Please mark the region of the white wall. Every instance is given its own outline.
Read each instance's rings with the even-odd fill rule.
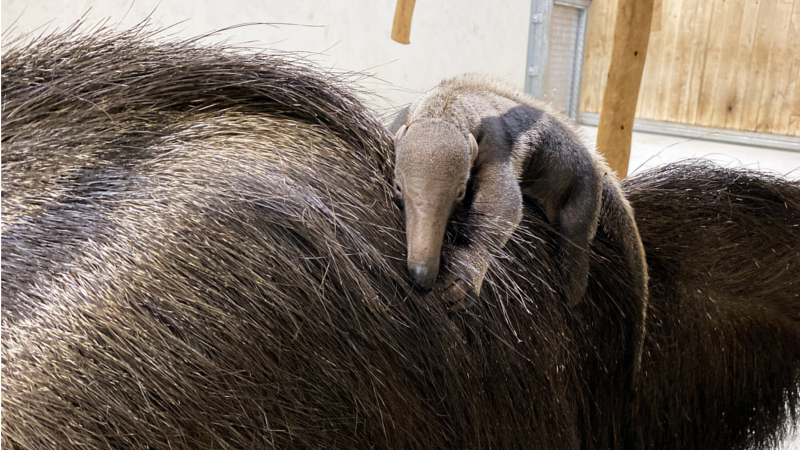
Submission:
[[[470,71],[486,73],[522,89],[524,84],[531,0],[419,0],[415,8],[410,45],[401,45],[389,39],[396,0],[240,0],[236,1],[182,0],[2,0],[2,32],[6,32],[16,20],[14,33],[30,31],[49,23],[49,29],[62,28],[76,21],[87,11],[90,24],[109,17],[123,28],[131,27],[152,13],[155,25],[164,26],[187,20],[174,29],[180,37],[191,37],[233,25],[252,22],[304,24],[318,27],[286,25],[275,27],[256,25],[225,32],[214,39],[229,38],[231,43],[244,43],[282,50],[325,53],[312,57],[320,66],[373,73],[379,80],[365,81],[363,85],[385,97],[396,107],[412,101],[419,93],[436,85],[441,79]]]

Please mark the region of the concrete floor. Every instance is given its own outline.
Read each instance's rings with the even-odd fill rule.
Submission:
[[[634,132],[632,145],[629,174],[632,174],[667,163],[689,158],[707,158],[721,165],[732,167],[742,167],[779,174],[790,179],[800,180],[800,152],[795,152],[721,143],[681,137],[638,132]],[[796,434],[778,446],[775,450],[800,450],[800,432]],[[597,128],[592,126],[581,126],[590,143],[596,140]]]
[[[629,173],[634,174],[643,170],[679,160],[690,158],[707,158],[721,165],[732,167],[742,167],[776,173],[795,180],[800,180],[800,152],[796,152],[722,143],[689,138],[638,132],[633,132],[633,138]],[[596,140],[597,128],[592,126],[581,126],[586,137],[591,143]]]

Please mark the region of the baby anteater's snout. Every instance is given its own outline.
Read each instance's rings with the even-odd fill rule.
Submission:
[[[439,262],[437,261],[424,261],[420,262],[408,261],[408,270],[411,277],[415,284],[424,289],[429,289],[433,287],[438,274]]]

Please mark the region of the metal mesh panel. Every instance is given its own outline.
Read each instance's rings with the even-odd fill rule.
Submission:
[[[573,88],[576,84],[574,79],[577,75],[575,66],[579,41],[579,35],[582,11],[577,8],[555,4],[553,6],[548,39],[549,43],[546,66],[542,78],[542,89],[541,93],[542,99],[548,101],[565,112],[570,112],[573,99]]]

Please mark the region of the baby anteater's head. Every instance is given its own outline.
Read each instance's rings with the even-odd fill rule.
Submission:
[[[424,288],[432,287],[438,274],[441,248],[447,221],[455,205],[464,199],[468,178],[478,152],[478,146],[473,136],[442,120],[429,119],[402,126],[395,135],[395,158],[394,189],[396,195],[404,205],[406,221],[407,253],[408,270],[414,282]]]

